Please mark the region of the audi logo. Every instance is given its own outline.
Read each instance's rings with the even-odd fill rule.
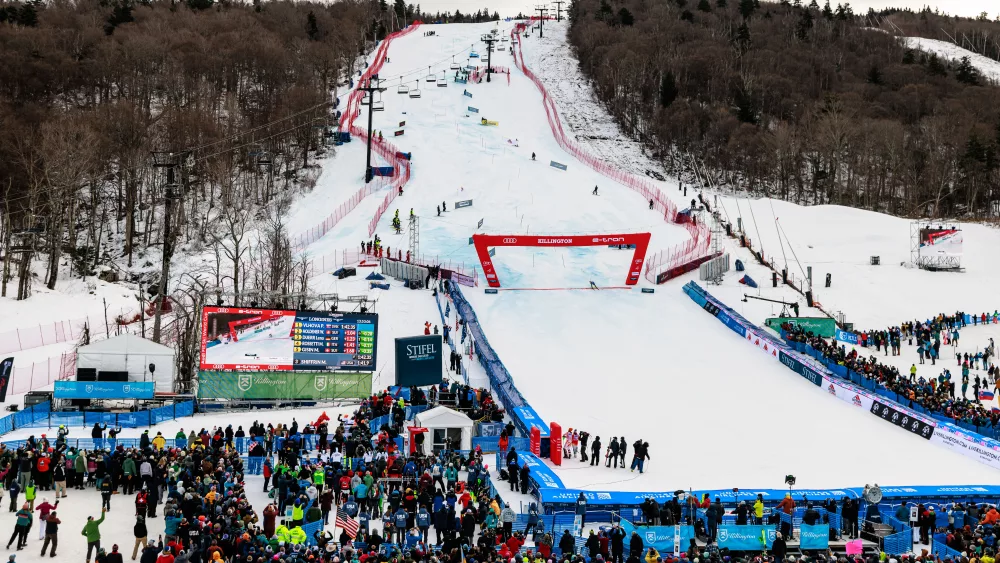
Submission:
[[[517,239],[515,238],[504,238],[502,242],[505,244],[513,244],[517,242]]]

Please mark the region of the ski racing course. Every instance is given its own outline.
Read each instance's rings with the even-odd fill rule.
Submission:
[[[795,474],[804,488],[858,487],[866,483],[917,485],[992,483],[996,470],[967,457],[928,445],[923,438],[897,429],[849,404],[819,395],[811,382],[788,375],[788,370],[703,314],[677,283],[658,287],[653,295],[632,290],[562,291],[558,288],[619,287],[632,251],[618,248],[494,248],[491,257],[504,287],[496,294],[485,294],[481,288],[461,288],[517,392],[545,421],[586,430],[607,444],[612,436],[649,441],[652,457],[644,474],[589,466],[574,459],[550,469],[565,488],[598,491],[672,491],[676,489],[782,488],[784,475]],[[335,228],[308,246],[306,252],[315,255],[353,246],[377,233],[394,257],[411,247],[406,226],[411,207],[419,222],[419,255],[473,265],[477,260],[470,238],[473,234],[587,235],[650,232],[652,249],[667,248],[692,240],[685,226],[666,221],[658,199],[652,211],[644,195],[613,181],[565,151],[553,133],[560,127],[552,106],[508,52],[511,39],[493,53],[493,67],[511,68],[510,74],[493,74],[491,82],[457,84],[452,64],[482,66],[486,53],[480,39],[494,24],[435,25],[433,37],[411,32],[392,40],[380,71],[384,111],[375,112],[374,130],[412,156],[412,173],[401,196],[385,207],[390,191],[366,198]],[[750,304],[748,317],[759,323],[772,307]],[[318,189],[304,207],[314,208],[332,195]],[[391,222],[397,208],[404,225],[402,234],[392,233]],[[419,98],[396,93],[399,86],[422,91]],[[676,184],[659,183],[664,193],[676,193]],[[394,303],[414,301],[390,290]],[[330,209],[343,201],[335,196],[324,204]],[[724,298],[729,298],[745,287],[736,285]],[[456,209],[456,202],[470,200],[473,204]]]

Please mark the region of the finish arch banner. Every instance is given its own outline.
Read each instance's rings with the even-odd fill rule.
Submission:
[[[541,236],[533,235],[496,235],[474,234],[472,238],[486,278],[488,285],[495,288],[501,287],[492,258],[489,252],[490,247],[504,246],[509,247],[562,247],[634,245],[635,250],[624,285],[636,285],[641,274],[642,266],[651,235],[647,233],[632,233],[630,234],[583,235],[558,236],[552,235]]]

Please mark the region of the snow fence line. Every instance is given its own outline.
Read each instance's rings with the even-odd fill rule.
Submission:
[[[935,416],[919,405],[906,408],[898,395],[875,382],[823,358],[821,353],[804,343],[785,342],[774,338],[724,304],[694,282],[690,282],[682,288],[690,298],[732,330],[743,337],[746,341],[815,385],[818,389],[931,442],[996,469],[1000,470],[1000,441],[983,435],[975,429],[965,428]]]
[[[517,23],[511,31],[511,39],[517,43],[517,53],[514,58],[516,67],[535,84],[542,95],[543,105],[550,128],[560,147],[593,170],[642,195],[647,201],[652,200],[654,209],[660,213],[667,223],[683,225],[690,237],[688,241],[657,253],[646,261],[645,276],[648,281],[659,284],[685,272],[684,266],[695,267],[690,264],[710,253],[711,233],[706,223],[696,223],[690,215],[678,211],[676,206],[660,189],[650,182],[636,177],[590,154],[568,136],[564,130],[555,103],[540,79],[524,63],[520,34],[533,22],[534,17],[527,23]]]

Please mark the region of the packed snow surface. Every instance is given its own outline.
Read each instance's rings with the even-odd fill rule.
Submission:
[[[1000,82],[1000,61],[995,60],[973,52],[950,42],[920,37],[905,37],[907,47],[915,48],[956,62],[965,57],[969,57],[971,64],[981,72],[984,77],[994,82]]]

